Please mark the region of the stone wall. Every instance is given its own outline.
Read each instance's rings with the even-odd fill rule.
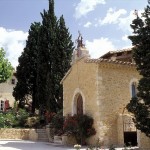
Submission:
[[[75,63],[72,67],[70,73],[64,81],[63,84],[63,96],[64,100],[63,103],[64,108],[63,109],[63,114],[66,115],[70,114],[74,114],[74,109],[73,107],[75,99],[76,101],[76,95],[80,93],[83,99],[83,111],[88,114],[93,115],[93,112],[98,112],[98,108],[96,103],[96,99],[97,95],[96,96],[97,89],[97,85],[96,87],[97,82],[96,78],[97,66],[94,64],[86,64],[84,63],[84,59],[81,59],[81,60]],[[90,107],[91,105],[95,107]]]
[[[101,121],[99,123],[99,130],[100,132],[98,136],[103,137],[104,143],[106,146],[107,144],[112,145],[110,144],[118,145],[118,137],[122,137],[123,132],[118,132],[117,122],[118,116],[118,114],[122,114],[126,106],[129,102],[131,98],[131,82],[133,81],[137,81],[140,77],[139,75],[133,66],[114,64],[100,64],[99,67],[99,87],[99,100],[100,106],[99,104],[100,110],[100,117]]]
[[[70,70],[70,71],[63,81],[63,95],[64,101],[63,106],[64,104],[63,114],[65,115],[70,114],[74,114],[74,102],[76,98],[77,93],[80,93],[83,99],[83,105],[84,113],[91,115],[94,119],[94,126],[97,132],[95,136],[92,137],[87,140],[88,144],[94,144],[99,140],[102,145],[106,145],[108,146],[112,144],[115,145],[120,146],[124,145],[124,133],[123,128],[122,115],[129,114],[125,108],[129,102],[132,96],[131,87],[132,82],[138,82],[140,76],[136,70],[134,66],[119,64],[114,64],[105,62],[97,63],[85,63],[83,58],[74,64]],[[138,132],[138,145],[142,147],[147,144],[150,148],[150,144],[149,140]]]
[[[11,77],[13,78],[8,79],[5,83],[1,83],[0,86],[0,100],[7,100],[5,99],[9,100],[10,107],[13,107],[15,99],[14,98],[12,94],[13,90],[14,86],[15,87],[17,79],[13,76]],[[14,79],[15,79],[15,84],[12,84],[11,80]]]
[[[0,128],[0,139],[18,139],[27,140],[31,140],[36,141],[38,138],[38,136],[35,129],[19,129],[9,128],[11,129],[7,128]]]
[[[97,121],[100,119],[99,114],[99,104],[96,103],[98,103],[97,98],[98,92],[97,94],[98,88],[97,78],[98,72],[98,64],[88,63],[88,64],[84,62],[84,58],[75,63],[72,67],[69,74],[65,80],[63,82],[63,99],[64,97],[63,106],[63,115],[65,116],[69,114],[74,114],[76,97],[77,94],[81,94],[81,95],[83,99],[83,112],[88,115],[92,116],[94,119],[94,124],[95,128],[98,128],[98,125],[96,121]],[[88,143],[91,144],[97,140],[98,138],[98,132],[97,130],[97,134],[88,140]]]

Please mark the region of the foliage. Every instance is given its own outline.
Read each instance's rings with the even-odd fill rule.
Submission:
[[[26,119],[27,119],[29,115],[25,110],[21,109],[17,110],[19,111],[17,112],[12,109],[13,110],[10,110],[6,112],[1,112],[0,115],[0,128],[4,128],[17,127],[25,127]]]
[[[53,80],[53,67],[54,69],[53,60],[53,54],[55,49],[56,31],[56,17],[54,13],[54,2],[55,1],[51,0],[49,2],[49,9],[48,11],[44,10],[42,14],[41,12],[42,19],[42,23],[41,28],[39,34],[39,38],[38,49],[39,49],[38,53],[38,57],[37,76],[37,100],[41,109],[46,109],[52,112],[57,112],[56,109],[58,107],[54,95],[54,91],[53,91],[55,83],[55,80]]]
[[[51,122],[55,129],[55,133],[53,134],[58,135],[64,134],[63,133],[63,120],[64,122],[63,111],[61,110],[58,112],[56,112],[58,113],[54,115],[51,121]]]
[[[80,150],[81,146],[82,145],[77,144],[75,145],[74,146],[74,147],[76,150]]]
[[[12,127],[15,123],[15,115],[14,117],[13,113],[9,112],[7,114],[2,112],[0,112],[0,128],[8,128]]]
[[[24,50],[19,58],[19,64],[16,71],[16,76],[18,81],[15,88],[14,87],[13,95],[18,102],[19,100],[19,106],[22,108],[24,108],[25,104],[29,102],[27,101],[32,98],[32,112],[34,113],[35,109],[37,106],[35,98],[36,92],[35,92],[37,87],[36,86],[37,67],[37,57],[38,49],[37,51],[38,37],[40,27],[40,23],[37,23],[35,22],[31,24],[28,34],[29,32],[28,38],[26,42],[26,46],[24,49]],[[30,96],[31,98],[29,98]]]
[[[24,109],[25,104],[27,104],[29,99],[32,99],[32,113],[34,113],[36,108],[40,110],[41,113],[44,109],[50,112],[56,112],[62,109],[63,99],[63,94],[62,85],[59,84],[64,75],[70,67],[71,56],[73,49],[73,43],[71,40],[71,36],[65,24],[63,16],[61,16],[59,20],[55,15],[54,8],[54,0],[49,0],[49,10],[45,10],[41,13],[42,21],[41,23],[35,23],[31,24],[27,41],[23,52],[19,58],[19,63],[16,74],[18,81],[16,86],[14,89],[13,95],[18,102],[19,100],[19,107]]]
[[[85,144],[85,139],[92,136],[96,134],[96,132],[94,128],[93,129],[93,125],[94,121],[93,118],[87,115],[76,115],[72,116],[68,115],[65,119],[63,129],[64,129],[64,133],[66,134],[75,136],[76,140],[81,144]]]
[[[136,13],[136,19],[133,20],[131,26],[131,27],[133,30],[133,35],[129,36],[129,38],[132,42],[133,48],[133,58],[136,64],[137,69],[139,72],[141,76],[137,89],[138,89],[137,96],[132,98],[130,102],[127,106],[128,111],[132,112],[134,115],[134,121],[136,125],[137,128],[146,134],[146,136],[150,137],[150,90],[150,60],[149,62],[150,54],[150,6],[147,6],[145,9],[144,13],[142,15],[142,20]]]
[[[110,145],[109,150],[115,150],[115,146],[114,145]]]
[[[38,59],[37,76],[37,99],[39,103],[40,106],[45,109],[45,108],[51,112],[56,112],[62,109],[63,98],[62,85],[60,85],[60,82],[66,72],[70,67],[71,56],[73,49],[73,41],[72,43],[70,34],[67,29],[63,17],[61,17],[58,21],[57,19],[54,12],[54,0],[49,0],[49,10],[42,13],[41,12],[42,19],[42,23],[39,35],[39,46],[38,44],[39,51],[38,55],[39,55]]]
[[[0,48],[0,83],[5,82],[12,74],[13,68],[8,60],[8,59],[5,58],[5,54],[6,54],[3,48]]]
[[[56,114],[57,113],[53,112],[46,111],[45,116],[47,124],[50,123],[51,123],[51,122],[53,118]]]
[[[26,120],[25,126],[31,128],[37,128],[39,125],[39,117],[35,116],[33,117],[28,117]]]
[[[26,121],[29,116],[29,113],[24,109],[19,109],[16,115],[16,119],[18,123],[17,127],[18,126],[21,127],[25,127]]]

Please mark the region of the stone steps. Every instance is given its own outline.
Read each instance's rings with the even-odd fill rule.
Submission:
[[[58,144],[62,144],[62,137],[60,136],[54,136],[54,143]]]
[[[36,129],[36,131],[38,135],[38,141],[47,142],[49,141],[46,131],[46,129]]]

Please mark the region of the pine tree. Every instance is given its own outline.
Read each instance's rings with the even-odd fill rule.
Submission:
[[[137,69],[141,76],[137,89],[138,89],[137,96],[132,98],[130,102],[127,106],[127,109],[134,114],[135,118],[134,120],[137,128],[146,134],[146,136],[150,137],[150,8],[148,5],[145,9],[144,13],[142,15],[142,19],[136,14],[137,17],[133,21],[131,25],[132,30],[133,28],[134,34],[128,37],[132,41],[133,49],[133,58],[135,61]]]
[[[34,113],[36,107],[38,107],[35,97],[37,88],[36,86],[37,68],[37,56],[38,50],[37,52],[38,36],[40,27],[40,23],[35,23],[37,22],[33,23],[32,23],[29,30],[29,34],[28,38],[26,42],[26,46],[24,49],[24,50],[19,58],[19,64],[16,71],[16,76],[18,81],[15,88],[14,87],[13,95],[15,98],[15,99],[19,101],[20,107],[24,107],[24,104],[29,102],[27,101],[32,98],[32,112]]]

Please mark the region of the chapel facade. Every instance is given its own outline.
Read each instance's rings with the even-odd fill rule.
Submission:
[[[82,35],[80,34],[78,38],[77,47],[73,53],[72,63],[71,67],[64,77],[61,82],[63,85],[63,115],[66,116],[69,114],[73,115],[76,114],[88,114],[94,118],[94,126],[96,130],[96,134],[87,140],[87,144],[95,144],[98,139],[102,145],[107,146],[114,145],[119,146],[128,145],[129,143],[134,146],[138,146],[144,148],[150,148],[150,139],[148,138],[135,127],[133,121],[132,122],[133,115],[126,110],[126,106],[129,102],[132,97],[136,95],[137,89],[136,89],[140,76],[136,69],[134,61],[132,59],[132,49],[125,49],[117,51],[111,51],[97,59],[91,59],[89,55],[88,51],[83,43]]]

